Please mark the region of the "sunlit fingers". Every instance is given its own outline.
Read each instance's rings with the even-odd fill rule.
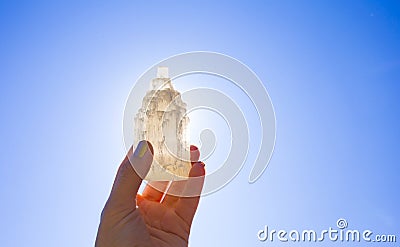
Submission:
[[[142,194],[142,197],[146,199],[151,201],[160,202],[165,192],[168,187],[169,181],[152,181],[147,184]]]
[[[182,180],[180,181],[175,181],[171,183],[166,192],[165,195],[164,199],[162,201],[163,204],[169,207],[173,207],[176,202],[178,201],[184,190],[186,186],[187,180]]]
[[[175,212],[190,225],[192,221],[198,205],[200,199],[200,195],[203,187],[205,174],[204,163],[200,162],[196,162],[193,166],[189,174],[190,178],[186,182],[185,187],[182,192],[186,197],[180,197],[174,204],[175,208]]]

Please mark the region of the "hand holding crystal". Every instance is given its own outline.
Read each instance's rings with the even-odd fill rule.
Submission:
[[[110,195],[102,212],[100,224],[97,235],[95,247],[169,246],[188,246],[188,242],[191,225],[198,205],[205,175],[204,163],[198,161],[200,151],[194,146],[190,146],[190,158],[192,166],[190,170],[188,179],[173,182],[165,181],[154,181],[147,184],[142,194],[138,194],[138,190],[152,163],[154,151],[152,145],[146,141],[140,141],[135,151],[131,148],[119,168]],[[180,196],[189,194],[196,195],[191,197]],[[167,193],[173,190],[173,194]]]

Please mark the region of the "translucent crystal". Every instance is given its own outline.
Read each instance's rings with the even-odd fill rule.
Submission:
[[[179,180],[187,178],[191,166],[190,161],[189,141],[187,131],[189,120],[186,114],[186,104],[182,101],[180,93],[174,89],[168,74],[168,67],[159,67],[157,73],[157,77],[151,81],[151,88],[146,94],[142,101],[142,105],[135,117],[135,124],[134,143],[138,143],[141,140],[147,140],[152,143],[154,151],[154,158],[149,172],[145,179],[149,181]]]

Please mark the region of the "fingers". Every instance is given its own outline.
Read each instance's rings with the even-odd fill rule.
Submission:
[[[171,207],[177,202],[180,197],[180,195],[183,195],[183,192],[186,186],[186,184],[188,180],[182,180],[180,181],[176,181],[172,182],[170,186],[166,192],[165,191],[166,195],[162,203],[166,205],[167,206]],[[198,161],[200,155],[200,151],[199,150],[196,146],[192,145],[190,147],[190,159],[192,166]]]
[[[160,202],[168,186],[169,182],[170,181],[152,181],[147,184],[141,196],[146,199],[152,201],[156,202]]]
[[[131,148],[119,168],[115,179],[111,193],[109,198],[108,203],[112,205],[117,205],[127,207],[136,207],[135,201],[137,193],[143,178],[147,175],[151,165],[153,157],[153,149],[150,143],[146,141],[140,141],[135,151]]]
[[[172,207],[178,200],[182,194],[186,186],[187,180],[182,180],[178,181],[173,181],[166,192],[165,196],[162,202],[165,205],[169,207]]]
[[[203,187],[205,174],[204,163],[200,162],[196,162],[192,167],[191,171],[190,169],[189,179],[187,182],[183,192],[184,196],[189,195],[192,197],[180,197],[176,203],[175,212],[190,225],[196,212],[197,208],[200,198],[201,191]]]
[[[160,202],[164,195],[168,189],[168,193],[162,202],[170,205],[174,204],[179,198],[175,196],[168,195],[168,194],[177,195],[181,194],[185,186],[185,181],[180,181],[172,182],[168,188],[169,181],[154,181],[148,183],[145,188],[141,196],[144,199],[156,202]],[[199,160],[200,153],[199,149],[196,146],[192,145],[190,147],[190,158],[192,165]]]

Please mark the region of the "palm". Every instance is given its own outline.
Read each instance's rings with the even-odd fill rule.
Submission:
[[[187,246],[190,230],[190,226],[191,222],[179,216],[175,209],[164,204],[144,199],[140,204],[140,210],[141,216],[144,220],[144,224],[154,246]]]

